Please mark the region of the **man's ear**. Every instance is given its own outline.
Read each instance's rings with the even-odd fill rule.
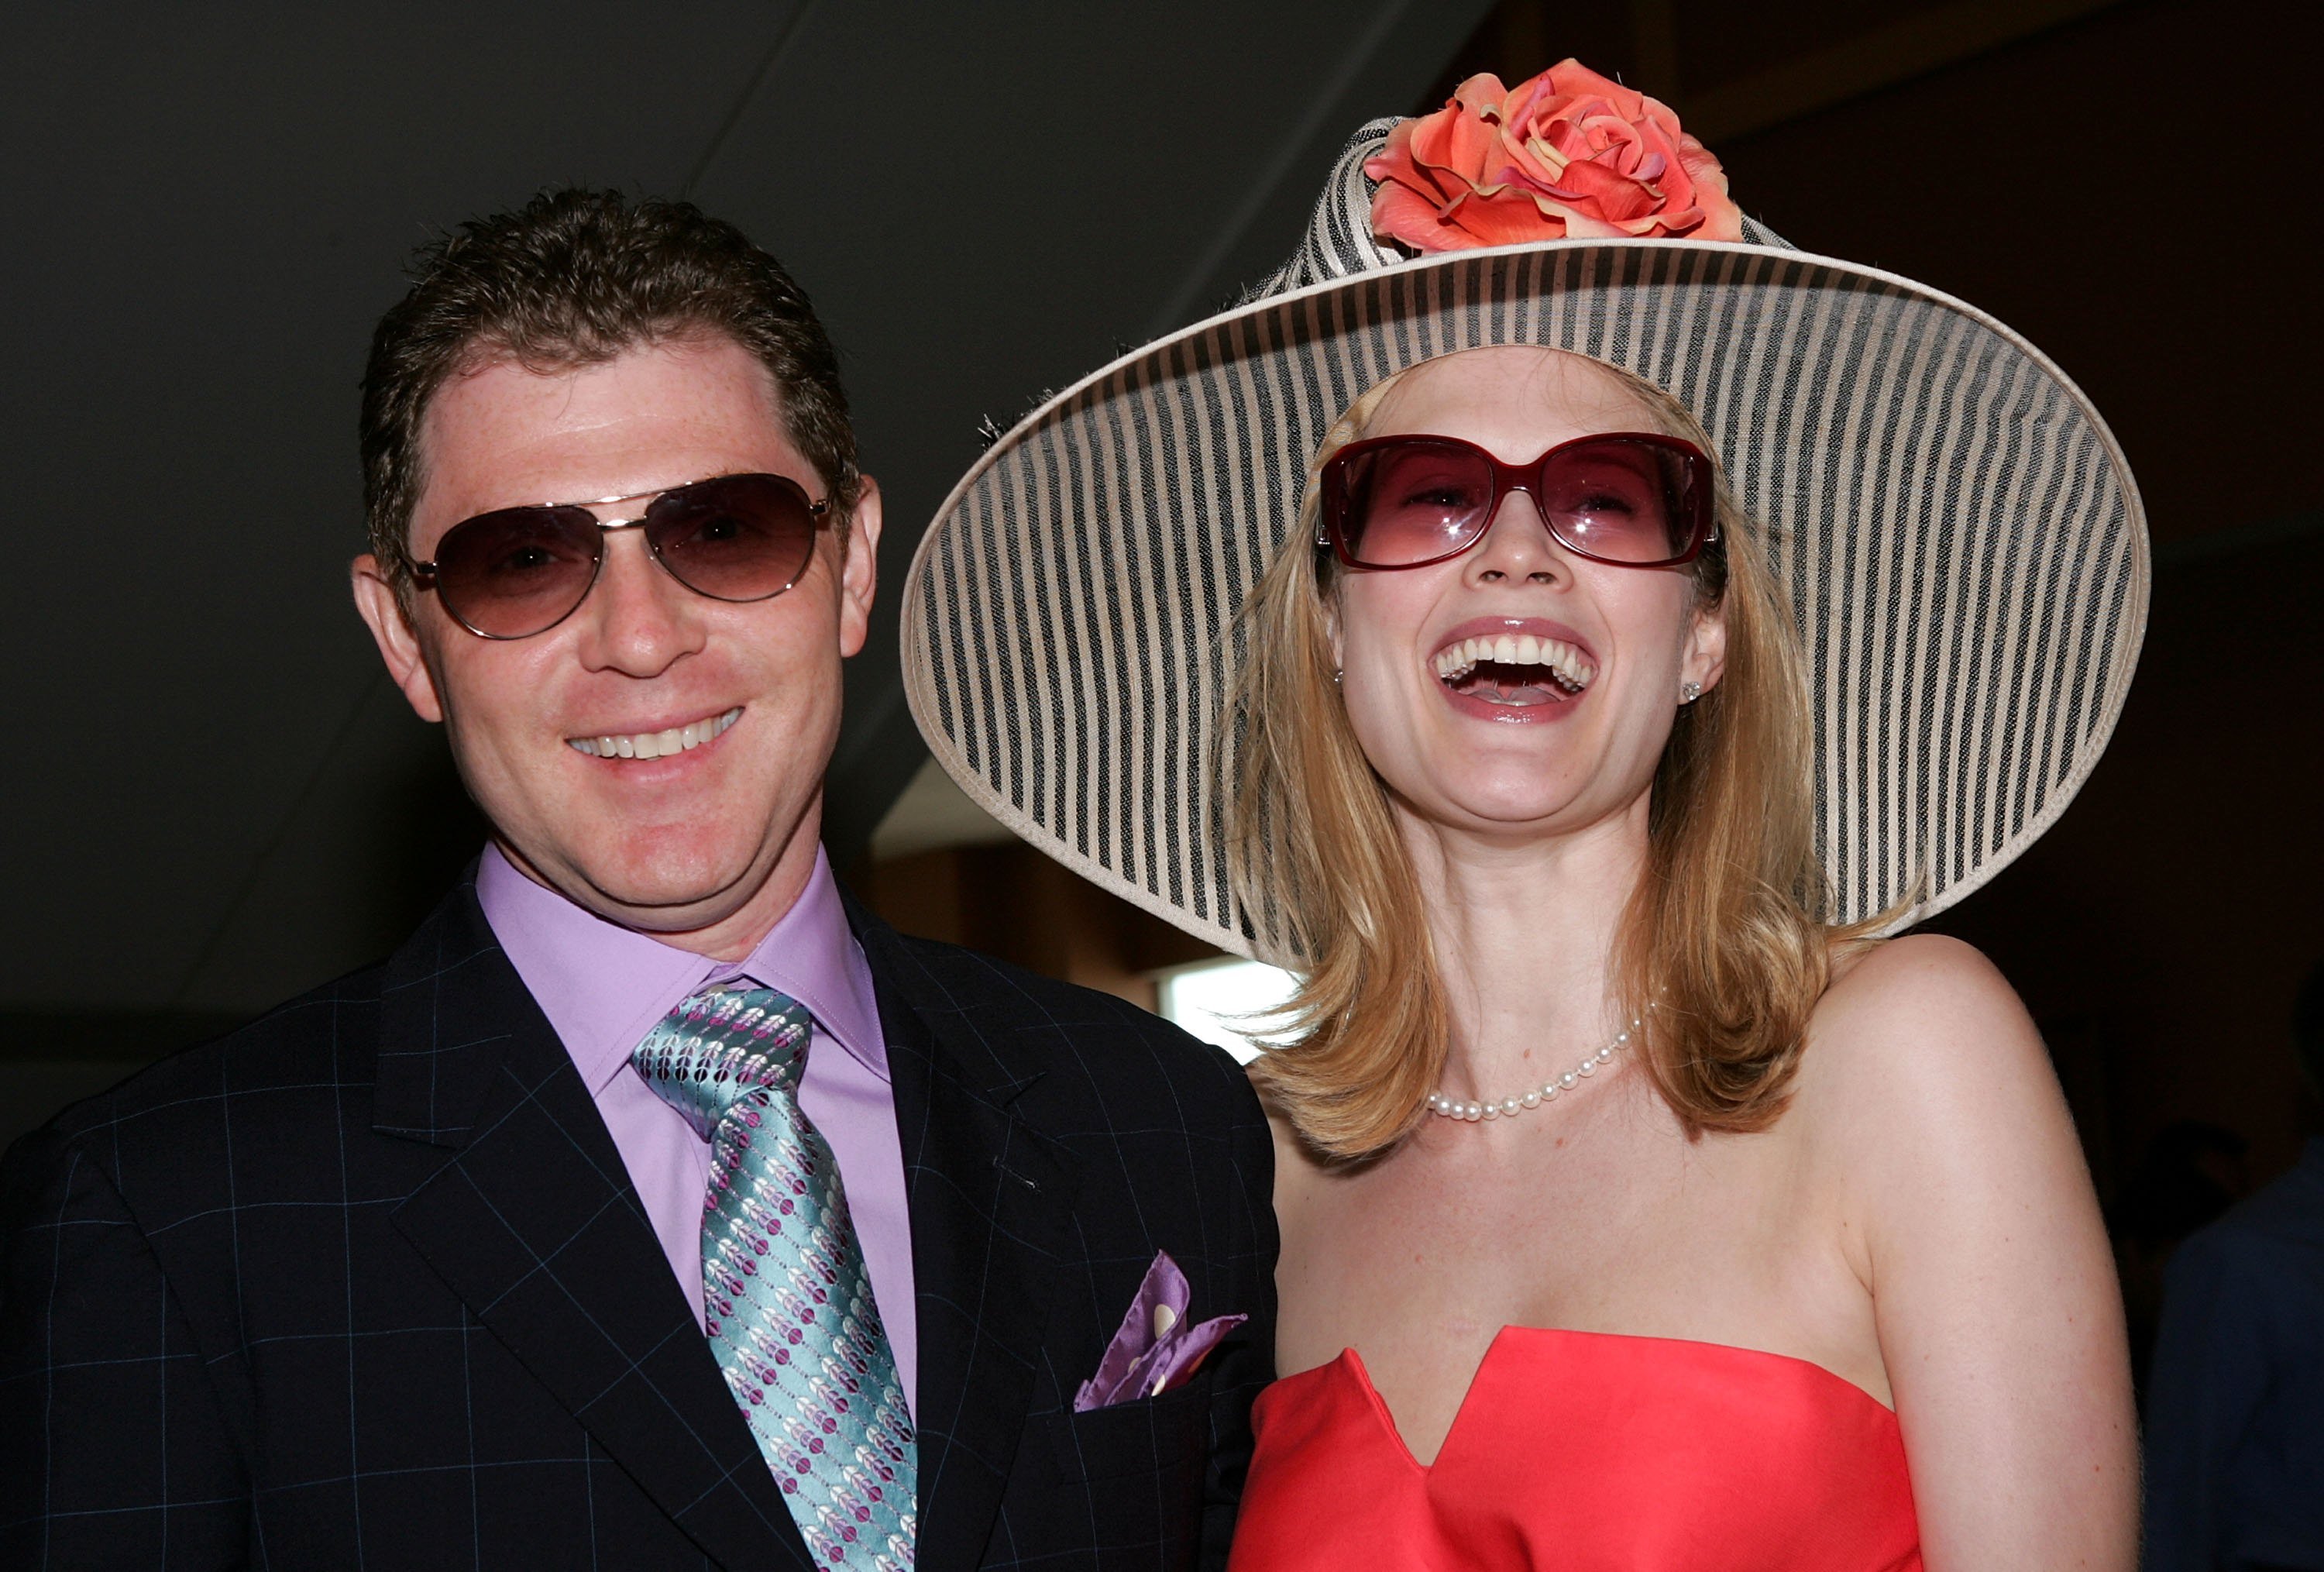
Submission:
[[[425,660],[419,637],[377,559],[368,552],[355,557],[351,565],[351,584],[356,608],[370,630],[391,676],[421,719],[438,724],[444,720],[443,707]]]
[[[854,656],[863,647],[868,636],[869,618],[876,590],[877,572],[877,550],[882,525],[881,498],[877,481],[867,476],[861,478],[861,491],[847,524],[840,587],[840,651],[844,658]]]
[[[1697,610],[1692,619],[1682,663],[1683,679],[1699,683],[1705,692],[1716,687],[1723,673],[1727,633],[1723,603]]]

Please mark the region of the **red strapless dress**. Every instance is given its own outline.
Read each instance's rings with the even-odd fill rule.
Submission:
[[[1414,1460],[1356,1353],[1271,1384],[1255,1406],[1256,1440],[1229,1572],[1438,1572],[1529,1568],[1600,1572],[1919,1572],[1919,1538],[1900,1432],[1894,1415],[1868,1393],[1819,1366],[1786,1356],[1698,1342],[1508,1327],[1493,1339],[1434,1466]]]

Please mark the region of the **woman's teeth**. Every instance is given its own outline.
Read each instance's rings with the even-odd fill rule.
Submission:
[[[742,707],[737,707],[716,717],[680,727],[632,735],[567,739],[573,749],[592,756],[651,759],[690,750],[720,735],[741,717]]]
[[[1469,638],[1447,646],[1436,654],[1434,663],[1437,677],[1448,684],[1456,684],[1471,675],[1479,665],[1489,662],[1502,667],[1541,666],[1558,687],[1569,693],[1580,692],[1594,678],[1595,672],[1574,647],[1560,640],[1521,634]]]

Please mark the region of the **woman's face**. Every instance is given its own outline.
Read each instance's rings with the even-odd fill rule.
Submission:
[[[1690,568],[1638,569],[1577,558],[1551,537],[1530,495],[1510,493],[1483,537],[1460,557],[1421,568],[1341,574],[1333,633],[1348,712],[1367,757],[1406,807],[1428,821],[1516,839],[1576,829],[1642,807],[1687,680],[1711,688],[1718,679],[1724,635],[1716,612],[1699,612]],[[1469,351],[1429,361],[1405,375],[1375,411],[1365,437],[1427,433],[1464,439],[1512,463],[1527,463],[1555,445],[1595,432],[1655,430],[1655,418],[1622,383],[1588,359],[1560,351],[1517,346]],[[1469,660],[1485,648],[1468,641],[1508,638],[1517,661]]]

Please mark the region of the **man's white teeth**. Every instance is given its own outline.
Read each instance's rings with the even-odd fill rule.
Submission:
[[[1577,649],[1563,641],[1525,634],[1503,634],[1466,639],[1447,646],[1434,656],[1434,668],[1439,679],[1449,683],[1466,678],[1480,662],[1489,661],[1502,665],[1539,665],[1546,667],[1558,684],[1570,691],[1580,691],[1595,677],[1594,668],[1585,661]]]
[[[652,759],[690,750],[720,735],[743,714],[740,706],[715,717],[658,732],[568,739],[570,747],[591,756]]]

